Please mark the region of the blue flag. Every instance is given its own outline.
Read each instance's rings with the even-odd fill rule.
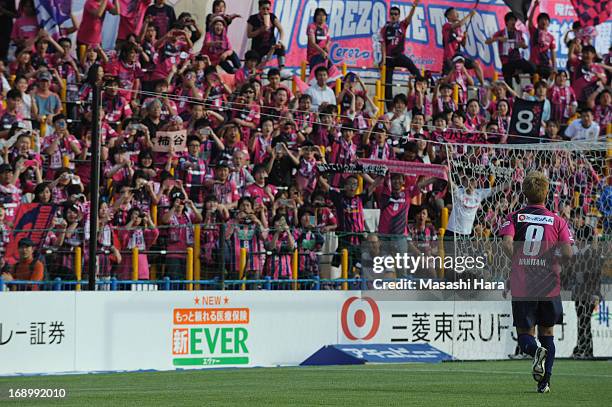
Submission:
[[[34,0],[34,4],[38,21],[41,27],[46,30],[49,34],[60,33],[60,28],[63,23],[70,18],[71,10],[71,0]]]

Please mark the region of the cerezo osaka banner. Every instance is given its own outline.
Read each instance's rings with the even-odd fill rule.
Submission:
[[[412,0],[274,0],[273,9],[285,31],[285,41],[288,48],[287,66],[298,68],[306,56],[307,39],[306,28],[312,21],[315,9],[322,6],[328,13],[327,21],[332,39],[332,49],[330,56],[333,62],[339,64],[344,62],[350,67],[374,67],[380,59],[379,32],[387,20],[390,7],[397,6],[401,11],[401,18],[407,16],[412,7]],[[442,39],[442,28],[445,22],[444,12],[449,7],[456,7],[461,17],[471,11],[477,3],[473,0],[427,0],[418,5],[408,30],[405,53],[421,68],[435,72],[441,71],[443,50]],[[497,44],[486,45],[484,40],[504,27],[504,15],[511,10],[501,0],[481,0],[476,7],[477,13],[466,26],[467,32],[466,54],[479,60],[485,69],[485,73],[490,77],[494,71],[501,71]],[[547,12],[551,18],[549,30],[556,38],[558,67],[564,67],[567,61],[567,48],[563,43],[563,36],[571,27],[576,15],[570,0],[541,0],[540,12]],[[595,44],[599,53],[607,53],[612,39],[612,19],[597,27],[598,35]]]

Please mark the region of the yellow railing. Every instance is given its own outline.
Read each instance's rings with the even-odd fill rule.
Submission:
[[[341,278],[345,280],[342,284],[342,290],[348,290],[348,282],[346,281],[348,278],[348,250],[346,249],[342,249],[341,254]]]
[[[82,251],[81,247],[76,247],[75,249],[74,264],[75,273],[75,277],[78,282],[75,288],[76,291],[81,291],[81,286],[80,282],[82,278]]]

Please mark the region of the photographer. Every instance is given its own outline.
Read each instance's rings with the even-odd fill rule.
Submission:
[[[128,213],[129,220],[124,229],[119,230],[119,237],[121,244],[121,249],[124,253],[118,274],[119,279],[126,280],[131,280],[133,271],[132,268],[132,256],[130,255],[133,248],[138,248],[139,252],[138,257],[138,280],[149,280],[149,266],[147,254],[141,252],[153,246],[159,234],[159,232],[149,215],[138,208],[134,207]]]
[[[202,36],[202,31],[197,25],[192,15],[188,12],[183,12],[178,16],[178,21],[187,29],[191,32],[190,41],[193,43],[197,42]]]
[[[187,151],[182,154],[178,161],[178,166],[180,177],[183,181],[190,199],[198,203],[202,203],[202,194],[206,179],[208,175],[208,170],[205,161],[199,157],[201,146],[200,139],[196,136],[189,136],[187,139]]]
[[[161,217],[161,224],[168,225],[168,238],[166,262],[165,277],[168,277],[172,280],[180,280],[185,278],[186,262],[186,249],[193,246],[194,240],[194,234],[193,223],[201,223],[203,219],[200,213],[191,200],[187,199],[183,191],[175,187],[170,194],[171,204],[171,208]],[[180,289],[181,287],[175,287],[173,289]]]
[[[242,197],[238,203],[238,212],[235,218],[231,220],[227,223],[226,233],[225,237],[227,242],[229,253],[229,270],[233,273],[233,277],[239,276],[240,270],[240,252],[241,248],[247,248],[247,262],[245,270],[249,279],[256,278],[260,278],[263,269],[265,257],[264,250],[264,242],[267,236],[267,218],[264,206],[259,206],[259,211],[255,212],[253,203],[251,199],[247,197]]]
[[[74,170],[75,166],[73,161],[77,155],[81,154],[81,147],[79,142],[74,135],[70,134],[68,130],[66,118],[62,113],[53,118],[53,122],[54,132],[43,139],[42,148],[48,159],[46,173],[48,179],[52,179],[56,171],[63,167],[63,161],[64,157],[68,157],[69,161],[69,168]]]
[[[218,202],[217,198],[213,195],[208,195],[204,201],[204,218],[201,230],[201,252],[194,255],[201,257],[204,274],[203,279],[211,279],[216,277],[216,270],[218,267],[218,261],[220,249],[221,224],[228,222],[230,219],[230,214],[226,207]]]
[[[273,220],[274,227],[271,234],[268,235],[268,240],[265,244],[266,249],[273,253],[267,256],[265,267],[265,271],[266,275],[271,276],[274,280],[283,279],[292,279],[292,266],[291,268],[293,250],[296,248],[296,243],[288,224],[286,215],[282,214],[277,214]]]
[[[149,176],[143,170],[136,170],[132,178],[133,205],[146,213],[150,213],[152,205],[156,205],[159,203],[159,199],[154,191],[153,184],[150,180]]]

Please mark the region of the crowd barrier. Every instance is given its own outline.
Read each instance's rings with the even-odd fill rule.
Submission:
[[[243,367],[299,365],[324,346],[339,344],[388,344],[390,350],[395,345],[428,344],[458,360],[503,360],[514,354],[516,339],[512,323],[510,302],[500,297],[493,301],[421,301],[410,297],[394,298],[353,291],[286,292],[220,291],[161,292],[153,296],[145,292],[74,292],[0,294],[0,308],[6,310],[0,321],[0,375],[43,373],[192,369],[212,367]],[[602,302],[590,315],[595,357],[612,357],[612,334],[607,303]],[[564,323],[556,327],[555,335],[557,358],[570,357],[577,340],[577,317],[573,302],[564,301]],[[524,365],[527,373],[529,363],[525,360]]]

